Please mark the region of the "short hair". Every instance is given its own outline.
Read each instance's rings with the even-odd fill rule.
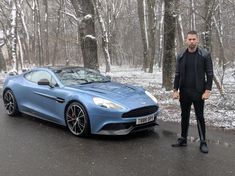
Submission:
[[[190,31],[186,34],[189,35],[198,35],[196,31],[192,30],[193,31]]]

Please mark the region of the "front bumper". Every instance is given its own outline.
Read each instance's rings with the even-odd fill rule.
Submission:
[[[155,120],[144,124],[138,125],[134,122],[122,123],[110,123],[105,125],[97,134],[104,135],[127,135],[127,134],[139,131],[141,131],[153,128],[154,126],[158,125],[157,122],[157,116],[155,116],[154,119]]]

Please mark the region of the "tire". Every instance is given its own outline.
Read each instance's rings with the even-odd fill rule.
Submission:
[[[90,127],[89,118],[87,113],[85,109],[81,104],[77,102],[72,102],[68,107],[66,111],[65,118],[67,126],[70,132],[76,136],[82,137],[83,136],[87,136],[89,133],[90,135]]]
[[[17,102],[13,93],[10,89],[6,91],[5,92],[3,96],[3,99],[6,111],[9,116],[15,116],[19,114],[19,112]]]

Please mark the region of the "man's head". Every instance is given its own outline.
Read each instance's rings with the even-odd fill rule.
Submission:
[[[187,34],[187,36],[185,40],[186,45],[187,43],[188,50],[189,52],[193,52],[196,51],[199,41],[199,39],[196,31],[189,31]]]

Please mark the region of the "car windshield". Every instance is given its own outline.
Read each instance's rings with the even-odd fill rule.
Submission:
[[[62,83],[67,86],[70,85],[83,84],[98,83],[102,83],[109,82],[110,80],[110,79],[102,75],[97,71],[88,69],[80,68],[73,68],[71,69],[66,69],[56,70],[56,74]]]

